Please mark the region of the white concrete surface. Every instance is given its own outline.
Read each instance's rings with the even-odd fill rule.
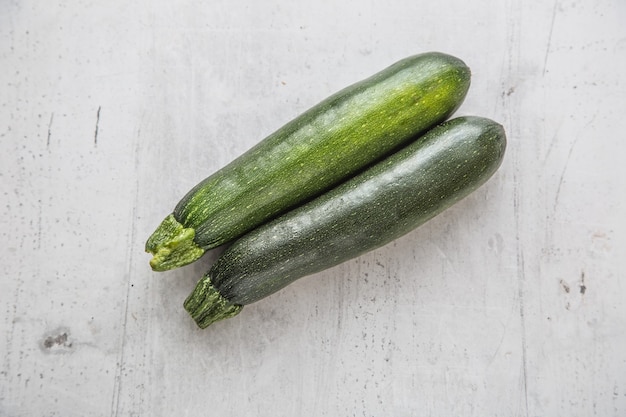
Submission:
[[[626,3],[622,0],[584,1],[341,1],[217,0],[205,1],[65,1],[4,0],[0,8],[0,233],[2,243],[0,277],[0,416],[45,416],[570,416],[626,416],[626,188],[624,184],[626,148]],[[447,212],[393,244],[328,271],[297,282],[276,295],[244,309],[239,316],[199,331],[180,305],[216,254],[212,253],[197,264],[163,274],[152,273],[143,247],[146,238],[189,187],[325,96],[404,57],[430,49],[461,56],[473,70],[473,87],[459,114],[485,115],[505,124],[509,137],[508,155],[500,171],[487,185]]]

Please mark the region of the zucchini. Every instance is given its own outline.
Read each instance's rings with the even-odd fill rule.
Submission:
[[[500,166],[506,146],[506,137],[502,126],[488,119],[476,117],[459,117],[435,127],[418,140],[337,187],[243,236],[226,249],[200,281],[183,305],[199,326],[203,328],[216,321],[236,315],[243,307],[270,295],[297,279],[326,269],[379,247],[407,233],[444,210],[483,184]]]
[[[161,271],[175,268],[195,261],[207,250],[231,241],[257,226],[318,195],[404,145],[414,136],[447,119],[462,104],[470,83],[470,70],[460,59],[440,53],[432,52],[410,57],[400,61],[369,78],[344,89],[320,103],[272,134],[235,160],[201,182],[185,195],[146,242],[145,250],[154,255],[149,264],[154,270]]]

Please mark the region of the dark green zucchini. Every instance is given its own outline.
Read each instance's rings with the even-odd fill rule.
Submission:
[[[224,251],[185,302],[184,306],[200,327],[204,328],[213,322],[237,314],[243,306],[257,301],[279,290],[297,279],[333,266],[383,245],[407,233],[444,210],[480,186],[494,173],[501,163],[506,145],[506,138],[502,126],[488,119],[475,117],[460,117],[444,123],[432,129],[421,138],[353,178],[313,200],[244,235]]]
[[[175,268],[193,262],[207,250],[231,241],[259,225],[327,190],[402,146],[414,136],[447,119],[462,104],[470,83],[470,71],[462,61],[452,56],[434,52],[409,57],[374,75],[345,89],[330,97],[281,128],[244,154],[194,187],[177,205],[147,241],[145,250],[154,255],[150,263],[154,270],[161,271]]]

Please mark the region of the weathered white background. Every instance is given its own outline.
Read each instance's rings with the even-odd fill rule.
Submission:
[[[253,0],[167,1],[58,1],[0,0],[0,415],[7,416],[494,416],[626,416],[626,81],[626,3],[622,0],[578,1],[572,0],[305,1]],[[485,115],[504,124],[509,136],[508,154],[500,171],[483,188],[433,221],[387,247],[294,284],[274,296],[248,307],[237,317],[200,331],[182,308],[181,303],[216,256],[213,252],[198,263],[169,273],[152,273],[143,246],[146,238],[190,186],[228,162],[299,113],[339,89],[409,55],[434,49],[460,56],[473,70],[473,86],[459,114]]]

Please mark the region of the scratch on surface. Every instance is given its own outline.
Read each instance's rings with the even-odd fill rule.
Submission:
[[[442,260],[445,264],[449,265],[452,270],[453,274],[457,274],[457,271],[454,265],[454,264],[444,251],[435,243],[433,243],[433,244],[435,248],[442,258]]]
[[[513,161],[513,207],[516,248],[517,284],[518,312],[520,323],[522,364],[520,387],[520,408],[524,409],[515,414],[529,416],[527,357],[527,337],[524,294],[526,282],[524,251],[524,246],[521,238],[523,229],[522,220],[522,209],[521,205],[523,189],[519,178],[523,178],[520,160],[523,156],[520,148],[518,148]],[[505,74],[506,78],[501,81],[503,86],[516,85],[519,77],[519,66],[521,51],[521,34],[520,17],[522,13],[520,2],[510,1],[507,13],[507,70]],[[506,95],[502,97],[505,102],[507,124],[510,126],[510,130],[513,137],[521,136],[519,129],[519,100],[513,99],[515,95]]]
[[[487,365],[487,367],[489,367],[493,364],[496,359],[499,352],[503,344],[506,333],[506,327],[507,327],[505,323],[501,323],[503,326],[503,330],[499,340],[498,344],[495,349],[493,354],[490,359]]]
[[[514,208],[516,227],[517,257],[518,283],[518,289],[519,311],[521,331],[522,367],[522,386],[525,404],[526,414],[528,416],[528,387],[527,364],[527,341],[526,326],[525,309],[524,294],[525,272],[525,266],[523,246],[520,240],[520,232],[521,228],[520,219],[520,209],[519,204],[520,198],[518,177],[516,172],[514,179]]]
[[[97,148],[98,138],[99,124],[100,118],[101,106],[99,106],[97,111],[96,118],[95,130],[94,137],[94,146],[96,146]]]
[[[122,319],[122,324],[120,348],[114,382],[113,396],[111,402],[111,416],[116,417],[120,415],[120,399],[122,392],[123,369],[125,365],[126,349],[127,328],[129,316],[133,316],[129,311],[130,298],[132,283],[131,275],[134,258],[136,238],[136,221],[137,217],[136,212],[139,200],[139,165],[140,139],[141,130],[139,129],[136,136],[137,137],[134,150],[135,186],[135,195],[132,203],[131,216],[131,226],[127,244],[128,250],[126,262],[126,274],[128,279],[124,303],[124,309]]]
[[[563,122],[562,118],[561,118],[553,135],[550,141],[550,143],[547,151],[544,157],[542,165],[545,166],[551,154],[554,147],[557,142],[561,128],[563,124]]]
[[[53,121],[54,116],[54,112],[52,112],[50,116],[50,118],[48,126],[47,135],[46,148],[49,148],[50,144],[52,130],[51,129]]]
[[[593,116],[581,130],[572,143],[568,152],[567,158],[561,173],[556,191],[552,209],[553,216],[556,212],[560,196],[562,186],[564,182],[566,172],[568,168],[569,164],[573,151],[583,134],[587,129],[595,120],[597,114],[594,114]]]
[[[550,27],[549,31],[548,38],[545,55],[544,57],[543,68],[543,75],[545,76],[549,54],[551,47],[552,37],[555,23],[556,11],[557,10],[558,0],[555,0],[554,3],[553,7]]]
[[[38,201],[38,214],[37,235],[37,249],[39,250],[41,249],[42,231],[42,216],[43,206],[42,201],[40,198]]]

